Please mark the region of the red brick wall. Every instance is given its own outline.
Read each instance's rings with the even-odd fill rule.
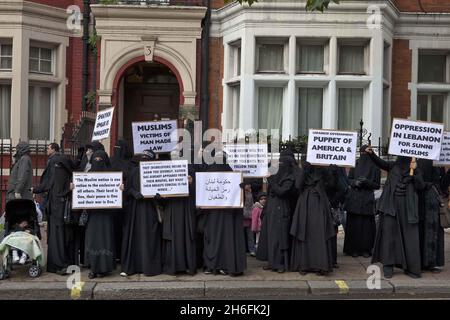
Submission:
[[[68,121],[72,123],[77,122],[80,118],[81,114],[82,96],[82,73],[83,63],[82,59],[83,47],[83,43],[81,38],[70,38],[70,43],[67,49],[67,67],[66,71],[68,80],[68,84],[66,87],[66,107],[69,113],[68,116]]]
[[[223,7],[225,5],[224,0],[211,0],[211,8],[215,9]]]
[[[410,116],[410,109],[411,101],[410,90],[408,89],[408,85],[411,81],[412,75],[412,54],[409,48],[409,40],[402,40],[396,39],[393,44],[392,77],[391,116],[403,118]]]
[[[224,50],[222,38],[210,38],[209,77],[209,94],[210,98],[209,119],[209,128],[221,128],[221,120],[223,97],[223,89],[222,85],[223,73]]]
[[[400,11],[409,12],[450,12],[450,0],[394,0],[394,3]]]

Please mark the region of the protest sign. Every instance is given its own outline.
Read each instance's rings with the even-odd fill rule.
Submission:
[[[109,108],[98,112],[96,116],[96,120],[92,137],[92,141],[96,141],[108,138],[110,133],[111,126],[114,112],[114,108]]]
[[[196,173],[196,206],[204,209],[225,208],[243,208],[243,191],[240,186],[243,180],[242,173],[240,172],[205,172],[201,173]]]
[[[440,156],[438,161],[434,161],[434,165],[437,166],[445,166],[450,165],[450,132],[448,132],[444,131],[442,139],[441,149]]]
[[[444,125],[440,123],[436,123],[419,121],[414,121],[402,119],[393,119],[391,137],[389,147],[389,154],[394,155],[411,157],[434,160],[438,160],[440,156],[442,137],[444,130]]]
[[[171,152],[176,145],[177,141],[172,141],[171,136],[172,132],[177,129],[177,120],[170,120],[168,121],[140,122],[133,122],[132,125],[133,139],[134,153],[139,154],[148,149],[152,150],[157,153]]]
[[[317,165],[334,165],[348,167],[354,167],[356,160],[357,138],[357,133],[350,131],[320,130],[318,129],[310,129],[309,132],[308,140],[307,161],[312,164]]]
[[[224,150],[227,156],[227,162],[234,171],[242,172],[244,177],[249,177],[260,178],[269,176],[268,167],[268,151],[267,144],[228,144],[224,146]]]
[[[178,197],[189,196],[188,173],[188,164],[187,160],[176,160],[172,161],[162,161],[140,162],[140,186],[142,195],[147,198],[154,197],[157,193],[164,197]]]
[[[120,186],[122,183],[122,172],[91,172],[93,173],[73,172],[73,180],[74,188],[72,192],[72,209],[103,209],[122,208],[122,190],[120,190]]]

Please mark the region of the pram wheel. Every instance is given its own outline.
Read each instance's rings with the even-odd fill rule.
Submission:
[[[42,272],[41,268],[39,266],[33,265],[31,266],[30,267],[28,271],[30,277],[35,278],[40,276]]]
[[[9,277],[9,273],[6,271],[0,271],[0,280],[3,280],[8,278]]]

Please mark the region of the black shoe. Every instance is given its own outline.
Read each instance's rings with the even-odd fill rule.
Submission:
[[[96,274],[91,272],[91,273],[88,274],[88,278],[91,279],[92,279],[96,278]]]
[[[383,266],[383,270],[384,278],[392,278],[393,274],[393,266]]]
[[[283,267],[282,269],[278,269],[277,272],[280,273],[284,273],[285,271],[285,270]]]
[[[220,269],[219,272],[221,275],[228,275],[228,272],[222,269]]]
[[[336,263],[334,263],[333,266],[333,268],[338,269],[339,267],[340,266]]]
[[[271,266],[265,265],[267,266],[263,266],[263,270],[272,270]]]
[[[102,278],[106,276],[106,273],[97,273],[97,277],[100,278]]]
[[[239,272],[241,273],[232,273],[228,274],[232,277],[235,277],[243,275],[243,272]]]
[[[63,276],[67,275],[67,269],[65,268],[63,268],[58,270],[57,269],[56,274]]]
[[[405,274],[414,279],[417,279],[422,277],[419,275],[417,275],[407,271],[404,271]]]
[[[303,276],[307,275],[307,272],[305,271],[299,271],[299,274]]]
[[[317,274],[315,275],[320,276],[325,276],[327,273],[323,271],[319,271],[315,273]]]
[[[441,273],[442,272],[442,268],[438,267],[435,267],[431,269],[431,272],[434,273]]]
[[[371,254],[369,253],[363,253],[363,257],[366,258],[370,258],[371,256]]]
[[[356,253],[353,253],[352,256],[354,258],[356,258],[360,256]]]
[[[210,269],[205,269],[204,272],[204,274],[213,274],[213,271]]]

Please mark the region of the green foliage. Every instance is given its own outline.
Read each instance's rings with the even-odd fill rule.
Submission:
[[[340,0],[307,0],[306,6],[306,10],[309,11],[317,11],[324,12],[324,10],[328,9],[329,4],[332,2],[338,4]],[[259,0],[225,0],[225,3],[229,3],[235,1],[239,2],[241,5],[245,3],[249,4],[250,6],[254,3],[258,1]]]
[[[100,0],[99,3],[102,4],[106,5],[113,4],[118,4],[119,0]]]

